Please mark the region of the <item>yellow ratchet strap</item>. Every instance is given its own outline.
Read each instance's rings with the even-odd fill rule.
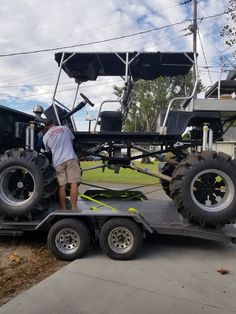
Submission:
[[[117,208],[111,206],[104,203],[93,198],[83,194],[80,195],[81,197],[93,202],[108,208],[112,210],[113,211],[117,211]],[[97,210],[99,209],[95,206],[93,206],[89,208],[91,209],[89,210]]]
[[[118,209],[102,202],[95,199],[86,195],[82,194],[81,193],[81,198],[83,198],[98,204],[110,209],[113,211],[117,211]],[[128,212],[133,214],[137,214],[139,213],[137,209],[135,208],[130,207],[129,209],[128,207]],[[92,206],[91,205],[90,210],[98,211],[100,209],[96,206]]]

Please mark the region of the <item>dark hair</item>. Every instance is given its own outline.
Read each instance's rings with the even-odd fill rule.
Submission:
[[[50,125],[54,124],[52,120],[50,119],[46,119],[44,123],[46,127],[50,126]]]

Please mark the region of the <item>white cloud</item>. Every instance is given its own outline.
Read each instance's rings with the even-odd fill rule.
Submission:
[[[134,33],[175,23],[191,18],[191,10],[192,4],[180,5],[181,0],[128,0],[124,1],[116,0],[89,0],[85,1],[79,0],[54,0],[9,0],[1,3],[0,10],[1,21],[0,36],[0,54],[64,46],[102,40]],[[50,104],[53,93],[53,84],[56,82],[58,67],[54,59],[54,52],[47,52],[37,54],[0,58],[0,104],[4,103],[4,97],[8,97],[8,106],[14,107],[16,103],[24,103],[27,110],[34,103],[40,102]],[[184,29],[191,23],[185,23],[169,28],[129,38],[72,49],[80,51],[119,51],[124,50],[137,51],[141,50],[152,51],[158,50],[163,51],[178,51],[191,50],[192,42],[190,36],[183,36],[188,32]],[[219,34],[221,26],[226,23],[225,15],[215,18],[204,20],[199,24],[204,50],[209,65],[219,65],[219,56],[228,50]],[[114,98],[112,81],[120,80],[118,78],[102,78],[95,82],[87,82],[80,90],[95,102],[97,106],[92,110],[97,110],[98,104],[105,99],[107,94],[109,98]],[[215,0],[200,0],[198,6],[199,16],[208,16],[223,12],[227,6],[227,0],[217,1],[217,6]],[[64,74],[63,79],[64,84],[59,86],[59,90],[67,90],[58,94],[64,104],[71,104],[73,100],[70,81]],[[199,64],[203,66],[205,62],[199,40],[198,41]],[[209,86],[209,75],[201,70],[201,79]],[[218,78],[213,72],[212,79]]]

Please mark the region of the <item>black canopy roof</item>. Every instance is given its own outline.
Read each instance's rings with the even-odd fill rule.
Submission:
[[[187,74],[191,68],[193,64],[194,55],[193,52],[129,52],[128,57],[129,61],[133,60],[130,64],[129,69],[129,73],[134,80],[144,79],[145,80],[153,80],[160,76],[174,76]],[[81,81],[96,80],[98,76],[125,76],[125,63],[121,61],[126,59],[126,52],[118,52],[120,53],[108,52],[78,53],[66,52],[64,55],[64,62],[62,67],[69,77],[73,78],[77,81]],[[60,64],[63,53],[61,52],[55,54],[55,59],[60,66]]]

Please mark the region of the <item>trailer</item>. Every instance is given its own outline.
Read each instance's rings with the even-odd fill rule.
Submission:
[[[89,189],[85,193],[81,195],[78,201],[78,206],[79,210],[59,210],[56,202],[49,210],[36,220],[30,221],[24,221],[0,220],[0,236],[8,235],[15,236],[20,236],[24,233],[29,232],[45,231],[48,232],[47,242],[50,250],[57,258],[70,261],[81,257],[87,252],[91,245],[95,240],[99,240],[100,245],[104,253],[112,259],[121,260],[126,260],[131,259],[139,252],[142,247],[145,236],[152,233],[164,235],[180,236],[207,239],[208,240],[236,243],[236,229],[233,224],[229,224],[222,228],[207,228],[195,225],[184,219],[176,210],[172,201],[167,199],[157,201],[153,199],[148,199],[144,193],[138,190]]]
[[[90,246],[92,240],[98,239],[102,248],[107,255],[116,259],[130,259],[138,252],[142,245],[145,234],[152,233],[180,235],[216,240],[235,241],[236,201],[236,160],[224,153],[212,151],[212,144],[218,140],[223,140],[224,133],[236,122],[236,100],[233,95],[236,91],[236,70],[232,71],[225,81],[220,81],[210,89],[203,99],[196,98],[198,79],[197,54],[193,52],[68,52],[64,51],[54,54],[59,69],[51,105],[46,109],[38,105],[33,108],[34,115],[23,113],[0,105],[0,234],[19,235],[25,232],[45,230],[48,232],[48,246],[59,259],[72,260],[83,255]],[[74,134],[74,148],[78,159],[84,160],[89,156],[99,158],[102,164],[84,170],[103,169],[110,169],[117,173],[122,169],[130,169],[159,178],[164,191],[172,200],[166,201],[146,199],[140,191],[89,190],[81,196],[78,202],[79,211],[60,211],[56,201],[57,183],[55,172],[51,165],[50,155],[42,149],[42,139],[46,118],[53,121],[55,125],[66,125]],[[125,125],[130,116],[130,109],[135,105],[132,99],[137,81],[142,80],[152,81],[161,77],[165,78],[170,87],[180,91],[171,100],[166,94],[167,107],[156,103],[158,114],[154,131],[148,132],[130,130],[126,131]],[[93,102],[85,95],[79,92],[80,85],[88,81],[95,81],[100,77],[117,77],[121,77],[124,83],[120,98],[103,100],[98,106],[97,116],[93,130],[77,131],[73,115],[87,105],[94,106]],[[58,87],[63,71],[75,84],[75,95],[70,105],[58,99]],[[147,172],[136,165],[133,161],[146,157],[153,157],[165,164],[162,170],[155,173]],[[182,83],[186,82],[186,77],[194,70],[194,81],[190,84],[192,88],[182,88]],[[114,110],[113,103],[119,104],[119,111]],[[176,85],[176,78],[181,76],[182,80]],[[104,110],[104,104],[109,105],[109,110]],[[185,132],[188,128],[189,136],[185,138]],[[138,155],[132,155],[133,150],[138,151]],[[79,94],[82,100],[77,104]]]

